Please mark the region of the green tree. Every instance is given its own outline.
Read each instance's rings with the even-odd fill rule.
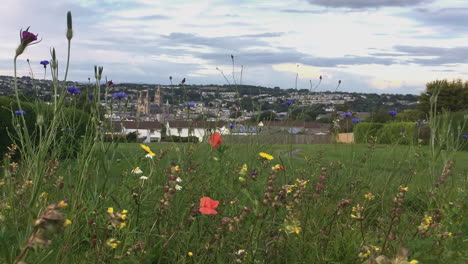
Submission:
[[[437,102],[436,106],[438,111],[445,109],[452,112],[468,109],[468,82],[463,82],[461,79],[450,81],[444,80],[437,80],[426,84],[426,89],[418,98],[420,103],[419,104],[418,109],[426,113],[430,112],[430,99],[432,96],[437,94]]]

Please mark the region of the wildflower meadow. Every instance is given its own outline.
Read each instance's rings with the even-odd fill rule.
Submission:
[[[39,62],[52,75],[54,96],[49,105],[39,100],[25,102],[20,95],[21,91],[15,81],[15,96],[4,110],[12,119],[2,136],[12,141],[3,151],[0,177],[0,263],[366,263],[371,264],[468,263],[468,223],[466,219],[468,172],[468,152],[461,151],[468,139],[458,130],[451,129],[452,118],[449,114],[433,111],[426,121],[431,130],[427,146],[418,141],[407,144],[380,144],[374,135],[363,144],[264,144],[255,141],[239,144],[229,142],[229,136],[215,131],[200,143],[132,143],[107,139],[106,132],[112,129],[109,113],[126,108],[126,93],[112,91],[113,82],[103,79],[104,67],[95,66],[93,83],[86,91],[67,85],[67,80],[73,36],[72,14],[67,13],[66,34],[68,57],[60,60],[60,67],[65,69],[63,76],[59,76],[59,60],[53,47],[49,59]],[[26,49],[34,49],[41,39],[32,26],[21,31],[13,62],[16,78],[16,63]],[[361,119],[352,119],[353,124],[361,123]],[[287,101],[288,107],[294,107],[293,101]],[[351,113],[344,113],[343,118],[351,117]],[[396,110],[388,113],[396,117]],[[104,94],[105,105],[100,104]]]

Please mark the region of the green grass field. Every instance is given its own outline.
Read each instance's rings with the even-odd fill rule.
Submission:
[[[151,159],[145,157],[146,152],[136,143],[106,144],[84,164],[80,155],[74,160],[62,161],[43,180],[32,207],[28,207],[34,183],[16,183],[19,189],[11,193],[13,200],[8,199],[8,190],[3,187],[4,199],[9,208],[0,209],[3,217],[0,235],[3,261],[9,263],[16,257],[33,230],[30,223],[48,203],[68,198],[68,207],[59,210],[72,222],[60,234],[49,237],[51,246],[28,252],[27,263],[292,263],[373,263],[400,260],[394,263],[463,263],[466,259],[466,217],[467,152],[457,152],[450,173],[444,172],[445,161],[437,160],[432,168],[428,147],[325,144],[320,145],[224,145],[214,150],[208,143],[188,144],[153,143],[148,145],[156,155]],[[209,197],[219,202],[216,215],[205,215],[199,211],[201,197]],[[271,161],[261,158],[258,152],[267,152],[275,158]],[[441,177],[445,177],[438,187],[433,186]],[[284,166],[285,170],[273,168],[276,164]],[[131,173],[137,167],[141,170],[141,174]]]

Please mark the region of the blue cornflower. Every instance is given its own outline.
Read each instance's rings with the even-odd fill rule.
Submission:
[[[188,102],[187,106],[190,107],[194,107],[197,105],[193,102]]]
[[[462,135],[463,140],[464,139],[468,139],[468,135]]]
[[[45,69],[46,67],[49,63],[49,61],[45,60],[41,61],[40,60],[40,64],[44,66]]]
[[[353,121],[351,122],[356,123],[360,123],[361,121],[361,119],[355,118],[351,120]]]
[[[229,125],[230,129],[233,129],[235,125],[231,123]]]
[[[26,111],[22,110],[17,110],[13,113],[15,113],[15,115],[25,115],[26,113]]]
[[[289,100],[285,102],[285,105],[290,106],[293,104],[293,101],[289,101]]]
[[[346,113],[341,114],[341,116],[346,118],[347,117],[353,116],[352,115],[352,113],[348,112],[344,112]]]
[[[112,96],[114,99],[119,99],[119,100],[127,96],[128,95],[124,92],[116,92],[118,93],[113,93]]]
[[[88,96],[89,100],[93,100],[94,97],[93,94],[89,94]]]
[[[81,94],[81,91],[77,88],[74,86],[69,87],[67,88],[67,92],[73,95],[77,95]]]
[[[387,113],[392,116],[396,116],[397,115],[397,111],[392,110]]]

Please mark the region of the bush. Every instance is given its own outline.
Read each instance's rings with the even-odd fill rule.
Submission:
[[[377,142],[381,144],[402,144],[406,145],[413,144],[417,143],[417,137],[416,126],[414,122],[390,122],[392,123],[387,123],[383,125],[379,132],[377,136],[378,138]]]
[[[383,124],[381,123],[373,123],[363,122],[355,125],[353,130],[354,134],[354,139],[356,143],[365,143],[369,142],[370,139],[373,135],[374,137],[378,135],[379,131],[383,126]]]
[[[62,153],[65,155],[75,155],[79,150],[82,136],[85,135],[90,116],[81,110],[69,108],[64,108],[64,120],[62,120],[62,126],[60,130],[57,134],[57,139],[59,139],[62,147]],[[0,154],[3,155],[6,151],[6,147],[14,143],[10,135],[14,138],[16,137],[16,132],[13,126],[12,118],[14,115],[14,111],[18,110],[16,100],[4,97],[0,97]],[[36,123],[37,119],[37,108],[43,113],[44,126],[47,126],[53,117],[53,107],[45,104],[36,105],[31,103],[23,102],[21,103],[22,109],[27,112],[24,116],[29,134],[33,142],[37,142],[39,139],[39,133],[36,132],[37,127]]]
[[[138,138],[138,133],[139,135],[138,131],[133,132],[129,133],[126,136],[127,143],[128,142],[137,142]]]
[[[198,143],[199,141],[198,137],[194,136],[185,137],[177,136],[165,136],[161,138],[161,142],[166,142],[183,143],[189,143],[187,142],[194,143]]]
[[[14,113],[18,108],[16,101],[6,97],[0,97],[0,154],[3,155],[6,151],[7,146],[10,146],[13,142],[8,134],[15,135],[12,122],[12,117]],[[33,105],[29,103],[22,103],[22,109],[27,112],[24,116],[28,130],[31,131],[35,128],[36,116],[33,109]]]
[[[468,111],[464,110],[466,111],[460,111],[452,113],[452,131],[454,131],[454,135],[457,136],[468,135]],[[464,144],[462,150],[468,151],[468,144]],[[462,130],[462,128],[464,124],[466,120],[466,124],[464,128]],[[458,135],[458,132],[460,128],[460,135]]]

